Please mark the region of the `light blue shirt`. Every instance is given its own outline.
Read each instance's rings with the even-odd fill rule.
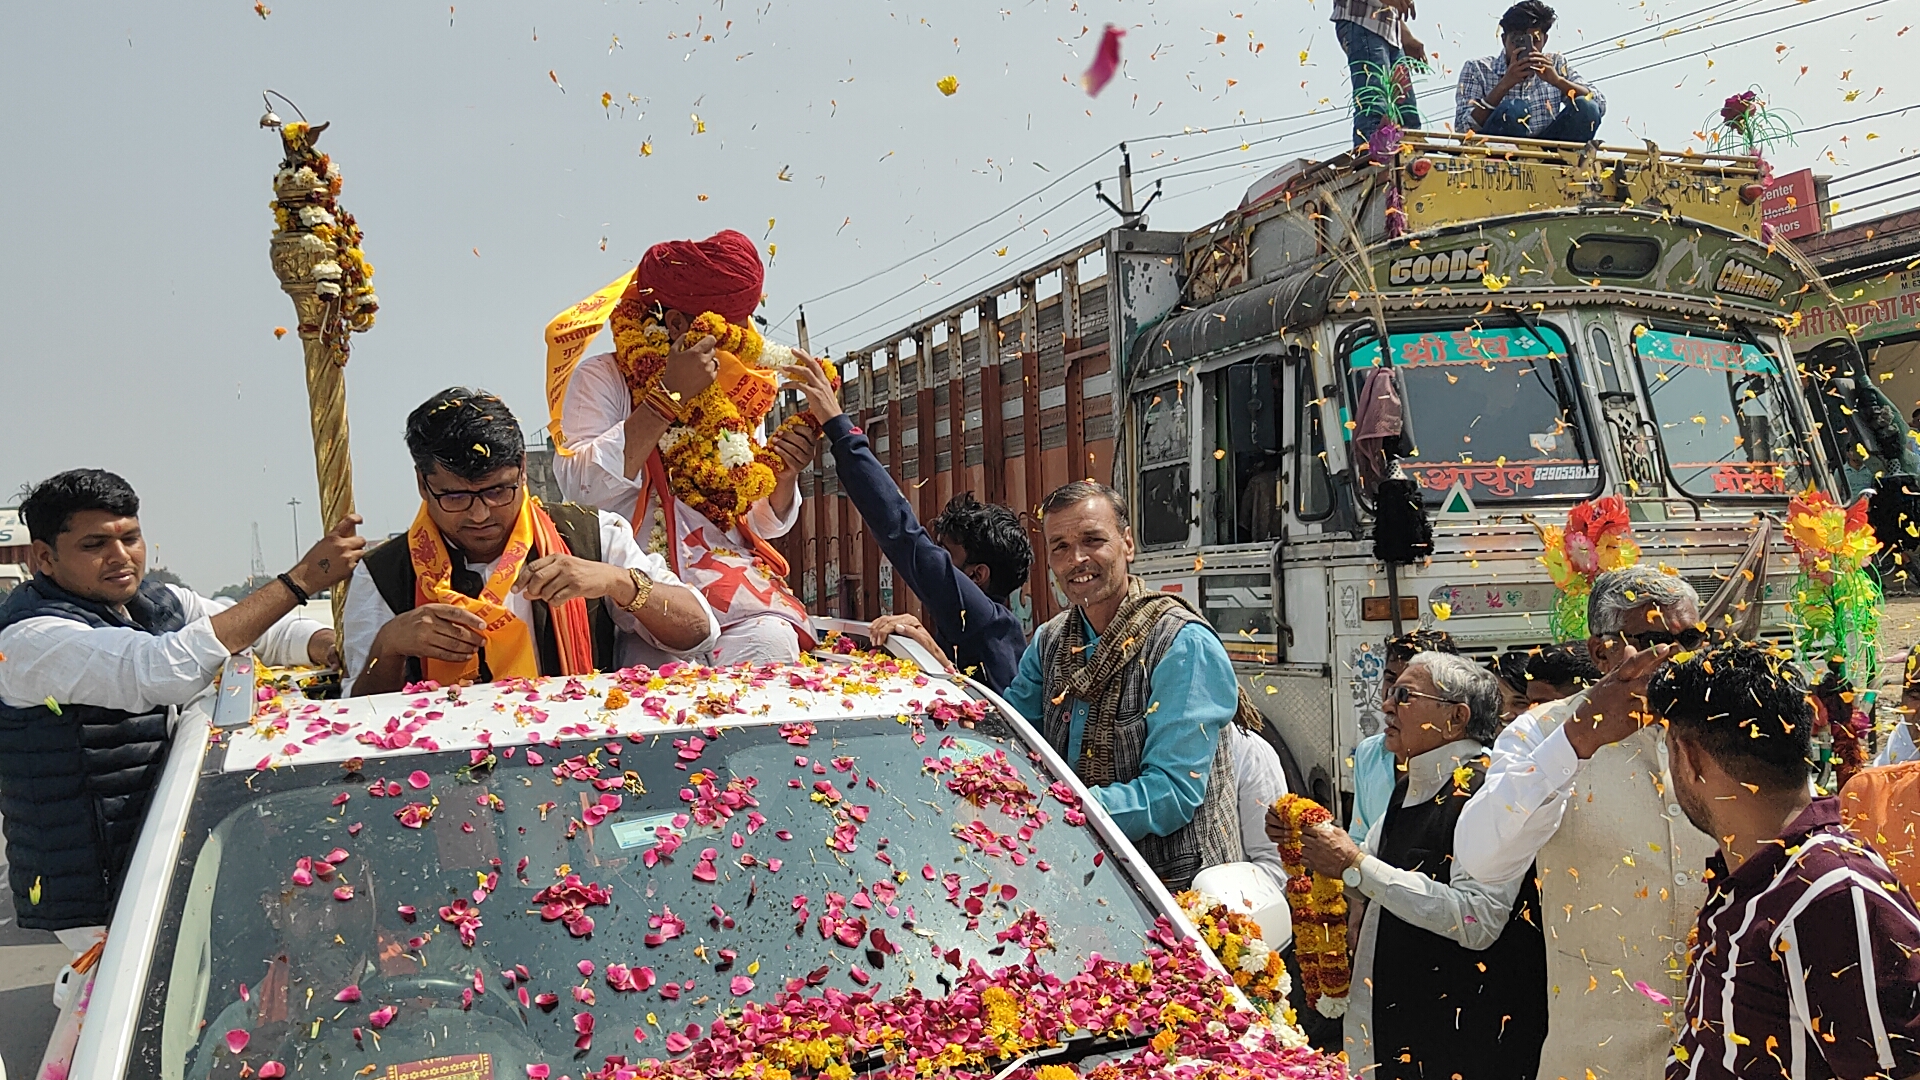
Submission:
[[[1356,747],[1353,755],[1354,787],[1354,813],[1348,832],[1356,843],[1364,844],[1372,825],[1384,816],[1397,780],[1394,756],[1384,747],[1384,731],[1363,739]]]
[[[1228,656],[1215,633],[1203,623],[1191,623],[1180,630],[1150,675],[1150,695],[1140,775],[1130,781],[1094,787],[1092,792],[1130,841],[1150,835],[1167,836],[1190,823],[1202,801],[1218,741],[1238,708],[1238,684]],[[1017,676],[1004,695],[1006,701],[1038,727],[1043,723],[1044,661],[1037,636],[1022,655]],[[1075,698],[1072,702],[1065,760],[1077,763],[1090,705]],[[1097,651],[1099,638],[1088,627],[1088,645]]]

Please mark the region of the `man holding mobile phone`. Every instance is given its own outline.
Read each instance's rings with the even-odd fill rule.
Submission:
[[[1548,33],[1555,21],[1555,11],[1540,0],[1522,0],[1506,11],[1499,24],[1503,53],[1467,61],[1461,69],[1456,96],[1456,130],[1500,138],[1525,138],[1578,143],[1592,142],[1605,111],[1605,98],[1572,69],[1562,55],[1546,51]]]

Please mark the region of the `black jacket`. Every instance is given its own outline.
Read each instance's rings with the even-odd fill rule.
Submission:
[[[89,705],[54,703],[21,708],[0,705],[0,800],[15,907],[23,928],[54,930],[107,924],[165,758],[170,740],[168,709],[140,715]],[[124,616],[107,605],[70,594],[45,578],[36,578],[15,589],[0,607],[0,629],[37,616],[63,618],[98,628],[127,627],[158,635],[184,627],[185,610],[168,587],[144,581]]]

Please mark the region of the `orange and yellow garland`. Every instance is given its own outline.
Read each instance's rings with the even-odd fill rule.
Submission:
[[[1288,878],[1286,893],[1292,911],[1297,960],[1307,1001],[1325,1017],[1340,1017],[1346,1012],[1351,979],[1346,928],[1348,909],[1341,880],[1310,872],[1305,863],[1301,836],[1304,830],[1333,822],[1332,814],[1313,800],[1289,793],[1274,804],[1273,810],[1287,826],[1287,839],[1278,846]]]
[[[756,444],[751,436],[772,407],[775,381],[770,366],[761,361],[792,354],[782,346],[768,344],[752,326],[737,326],[711,311],[696,317],[682,341],[684,348],[711,334],[716,340],[723,376],[689,401],[675,401],[663,391],[661,380],[672,343],[670,335],[641,300],[632,296],[623,298],[610,315],[616,362],[631,392],[634,408],[663,406],[676,417],[658,445],[673,495],[724,529],[733,527],[751,504],[773,493],[780,460],[770,448]],[[789,417],[776,432],[818,428],[809,413]],[[831,362],[822,361],[830,377],[839,382]]]

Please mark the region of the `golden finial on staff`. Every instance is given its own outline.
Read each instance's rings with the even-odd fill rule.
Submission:
[[[323,527],[329,527],[354,511],[344,371],[351,350],[350,335],[372,327],[379,303],[371,285],[373,270],[361,249],[361,232],[352,215],[336,204],[342,180],[337,166],[314,146],[328,124],[311,125],[304,119],[283,123],[268,104],[260,127],[278,129],[285,156],[273,179],[275,228],[270,246],[271,267],[296,308],[297,330],[303,346]],[[344,582],[331,593],[335,625],[339,626],[347,588]],[[266,91],[291,106],[285,96]]]

